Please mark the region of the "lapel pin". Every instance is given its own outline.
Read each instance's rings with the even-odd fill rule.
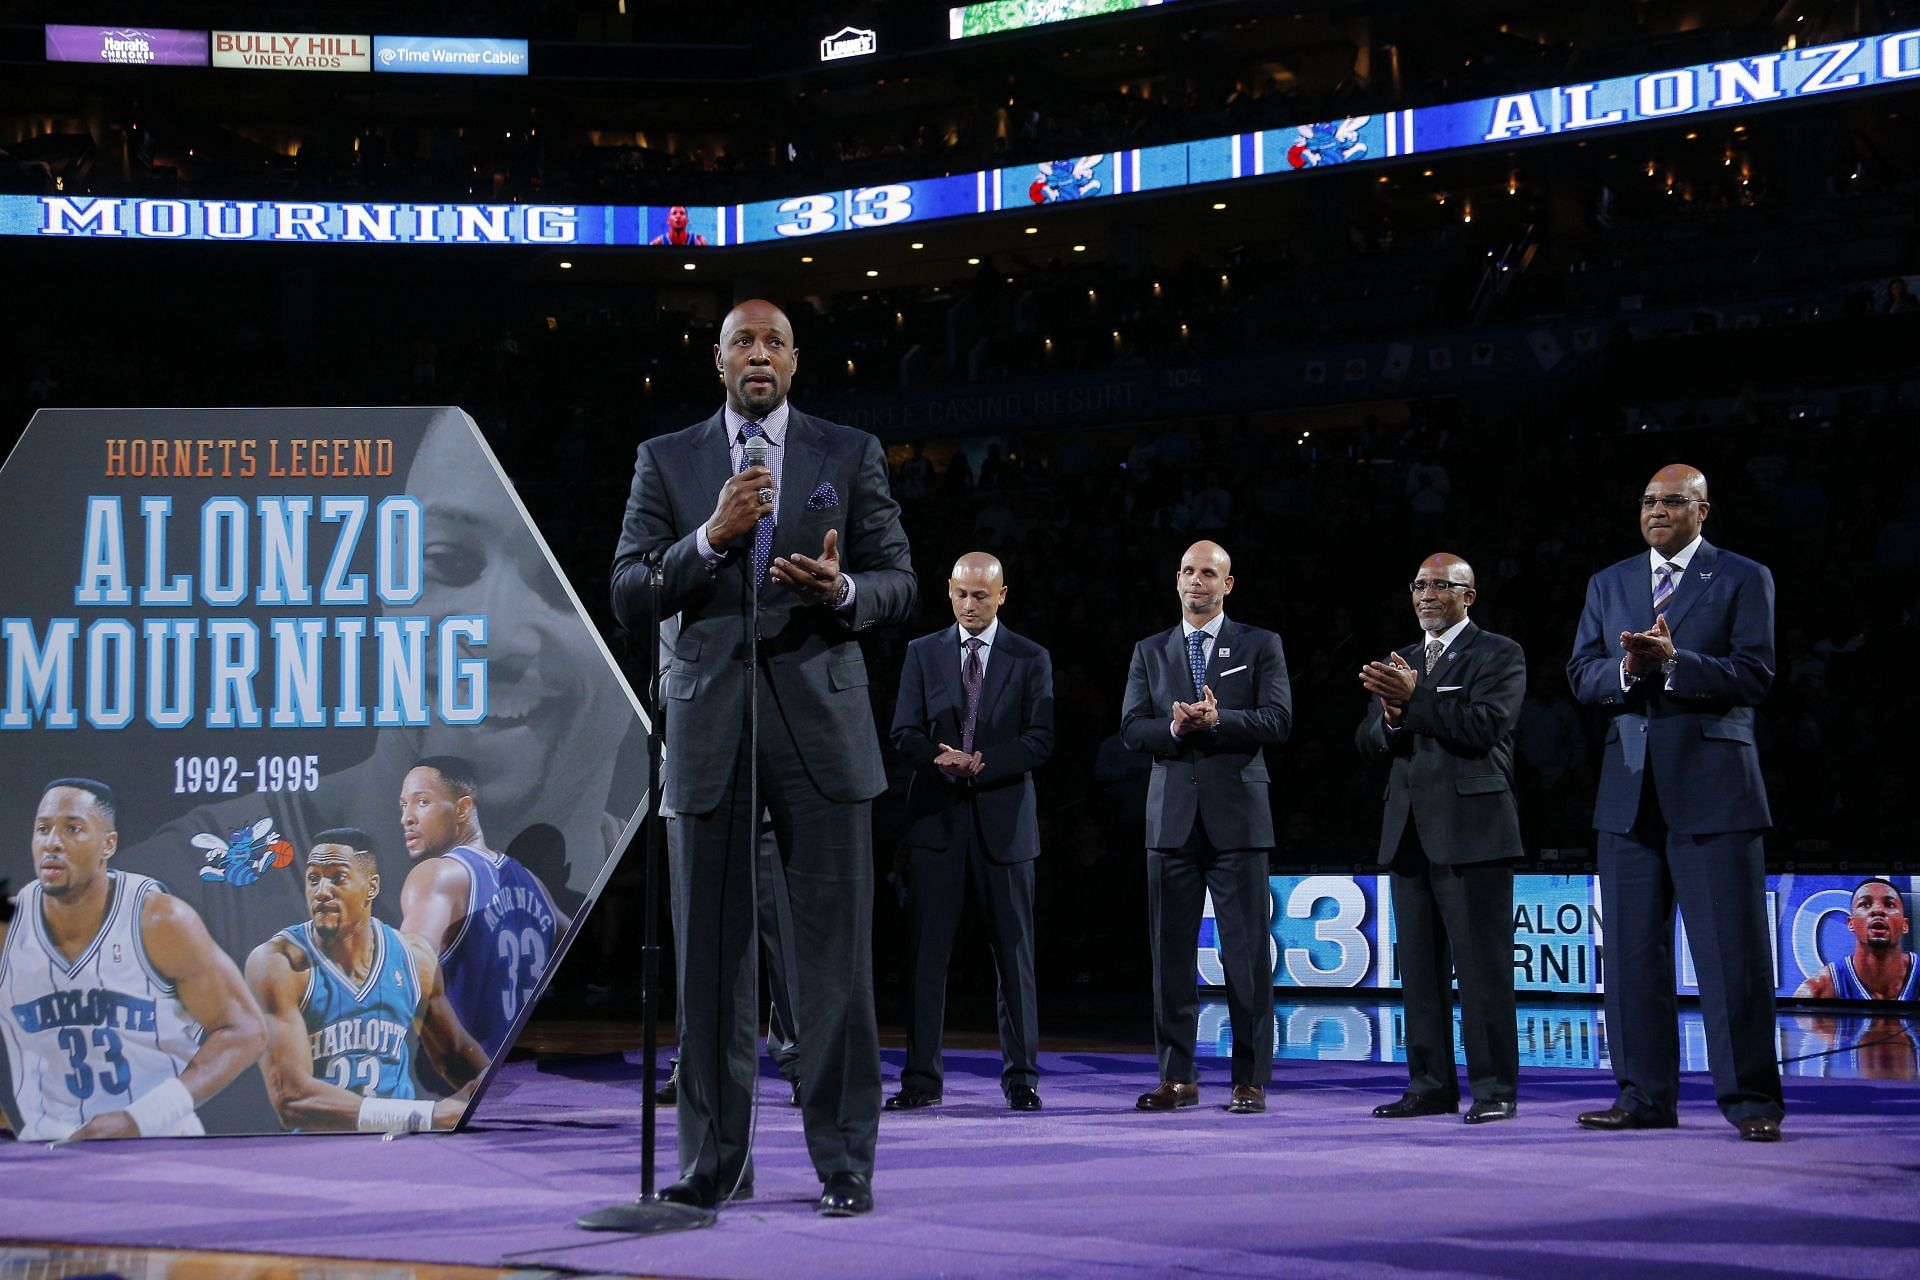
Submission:
[[[1225,658],[1231,656],[1231,649],[1222,647],[1218,652],[1218,656]]]
[[[1711,572],[1700,572],[1698,576],[1703,581],[1710,581],[1713,575]]]

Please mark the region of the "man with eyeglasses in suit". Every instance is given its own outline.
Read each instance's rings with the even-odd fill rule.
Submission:
[[[1638,501],[1639,521],[1650,554],[1631,557],[1592,576],[1568,671],[1576,698],[1608,715],[1594,819],[1607,939],[1605,987],[1607,1031],[1619,1094],[1612,1106],[1578,1115],[1580,1127],[1605,1132],[1676,1127],[1679,1061],[1673,944],[1675,906],[1683,912],[1697,975],[1716,1101],[1743,1141],[1778,1142],[1784,1105],[1774,1045],[1775,1005],[1762,838],[1771,820],[1755,739],[1755,709],[1771,686],[1775,663],[1773,579],[1764,565],[1713,546],[1701,534],[1710,511],[1706,477],[1694,467],[1674,463],[1655,473]]]
[[[1457,1112],[1459,1088],[1453,1052],[1452,979],[1457,974],[1472,1104],[1463,1119],[1475,1125],[1512,1118],[1517,1110],[1518,1045],[1513,970],[1513,863],[1523,852],[1513,788],[1513,735],[1526,690],[1525,655],[1517,642],[1479,628],[1467,616],[1477,592],[1474,571],[1465,560],[1443,551],[1423,560],[1408,588],[1423,640],[1364,666],[1359,678],[1372,700],[1356,732],[1356,746],[1369,764],[1388,762],[1379,862],[1389,868],[1405,1018],[1409,1084],[1402,1098],[1373,1108],[1375,1118],[1398,1119]]]

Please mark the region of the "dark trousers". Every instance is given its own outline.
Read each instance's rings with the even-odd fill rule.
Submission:
[[[997,1014],[1003,1061],[1002,1090],[1037,1086],[1037,1012],[1034,959],[1034,861],[999,863],[987,856],[971,804],[964,801],[954,809],[952,838],[946,848],[914,847],[910,852],[908,903],[910,931],[909,1017],[907,1027],[907,1057],[901,1083],[937,1093],[944,1091],[941,1051],[948,966],[969,880],[986,918],[997,979]]]
[[[1443,865],[1428,859],[1410,823],[1391,868],[1391,893],[1403,995],[1410,1094],[1457,1104],[1459,1089],[1453,1046],[1453,980],[1457,974],[1463,1036],[1472,1098],[1483,1103],[1516,1100],[1518,1049],[1512,951],[1513,923],[1513,874],[1510,862]]]
[[[1757,831],[1684,836],[1668,829],[1648,784],[1631,834],[1598,833],[1605,948],[1605,1004],[1608,1042],[1622,1109],[1666,1119],[1676,1116],[1680,1062],[1673,946],[1675,906],[1681,911],[1695,965],[1716,1100],[1730,1123],[1751,1116],[1781,1117],[1785,1110],[1775,1047],[1775,995],[1771,977],[1771,945],[1766,910],[1763,836]]]
[[[877,1132],[881,1081],[871,962],[872,864],[869,802],[830,802],[810,783],[778,715],[763,715],[759,786],[779,847],[790,908],[792,1017],[806,1031],[798,1062],[803,1125],[811,1159],[821,1177],[837,1172],[871,1173]],[[681,1068],[677,1109],[680,1174],[706,1173],[727,1186],[748,1167],[751,1102],[757,1078],[758,999],[751,960],[758,933],[750,861],[756,854],[744,744],[720,806],[706,814],[678,814],[669,821],[669,855],[677,949]]]
[[[1148,894],[1152,954],[1155,1036],[1161,1079],[1184,1083],[1196,1082],[1194,1059],[1198,1012],[1197,947],[1206,894],[1212,894],[1227,992],[1232,1040],[1232,1083],[1266,1086],[1270,1079],[1275,1029],[1271,953],[1271,898],[1267,849],[1215,850],[1197,819],[1190,839],[1180,850],[1147,850]]]

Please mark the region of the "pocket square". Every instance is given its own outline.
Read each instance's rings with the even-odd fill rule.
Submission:
[[[1438,693],[1454,692],[1462,690],[1465,687],[1460,685],[1448,686],[1442,685],[1436,687],[1434,691]]]
[[[838,494],[831,482],[822,482],[806,501],[806,508],[811,511],[818,511],[836,508],[839,504]]]
[[[1243,664],[1219,673],[1220,679],[1232,675],[1248,669],[1248,664]]]

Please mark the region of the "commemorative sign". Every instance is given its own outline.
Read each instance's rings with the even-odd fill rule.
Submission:
[[[457,409],[49,410],[37,414],[0,473],[11,555],[0,566],[0,872],[15,908],[0,948],[0,1108],[21,1139],[449,1128],[457,1124],[524,1021],[645,806],[645,726],[636,701],[471,420]]]

